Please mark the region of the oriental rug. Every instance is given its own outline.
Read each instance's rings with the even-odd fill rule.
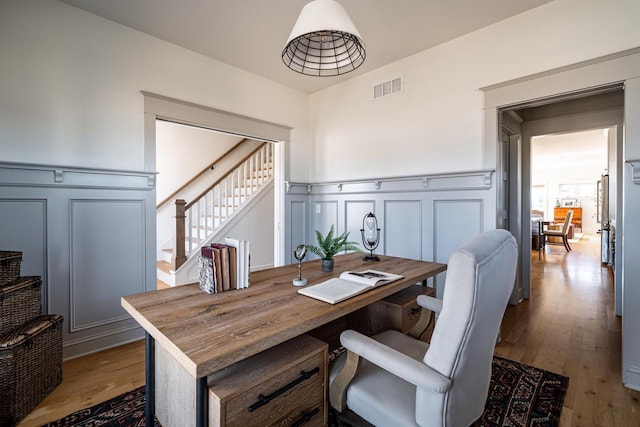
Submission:
[[[480,422],[483,427],[506,426],[520,427],[531,426],[557,426],[569,380],[564,376],[496,356],[493,361],[490,389],[484,412]],[[48,427],[127,426],[141,427],[145,425],[145,391],[144,386],[89,408],[75,412],[61,419],[44,425]],[[349,427],[349,423],[341,419],[334,413],[330,413],[329,425],[333,427]],[[154,427],[161,427],[156,419]]]

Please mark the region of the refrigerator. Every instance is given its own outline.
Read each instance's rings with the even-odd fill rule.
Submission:
[[[605,173],[597,183],[597,221],[600,225],[601,243],[601,263],[610,264],[612,263],[611,254],[611,231],[609,215],[609,175]]]

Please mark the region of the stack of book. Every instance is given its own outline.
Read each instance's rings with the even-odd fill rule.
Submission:
[[[199,281],[200,289],[207,293],[216,293],[234,289],[240,289],[247,288],[249,284],[250,256],[249,258],[249,241],[226,237],[224,243],[214,243],[208,246],[201,247],[201,251],[199,259]]]

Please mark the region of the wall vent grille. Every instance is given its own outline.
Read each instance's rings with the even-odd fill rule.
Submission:
[[[396,77],[394,79],[377,84],[373,86],[373,100],[378,99],[390,95],[400,93],[403,91],[403,77]]]

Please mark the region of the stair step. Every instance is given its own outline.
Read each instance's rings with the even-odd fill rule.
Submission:
[[[158,261],[157,264],[157,268],[162,271],[168,274],[170,274],[171,269],[171,265],[169,262],[163,261]]]

